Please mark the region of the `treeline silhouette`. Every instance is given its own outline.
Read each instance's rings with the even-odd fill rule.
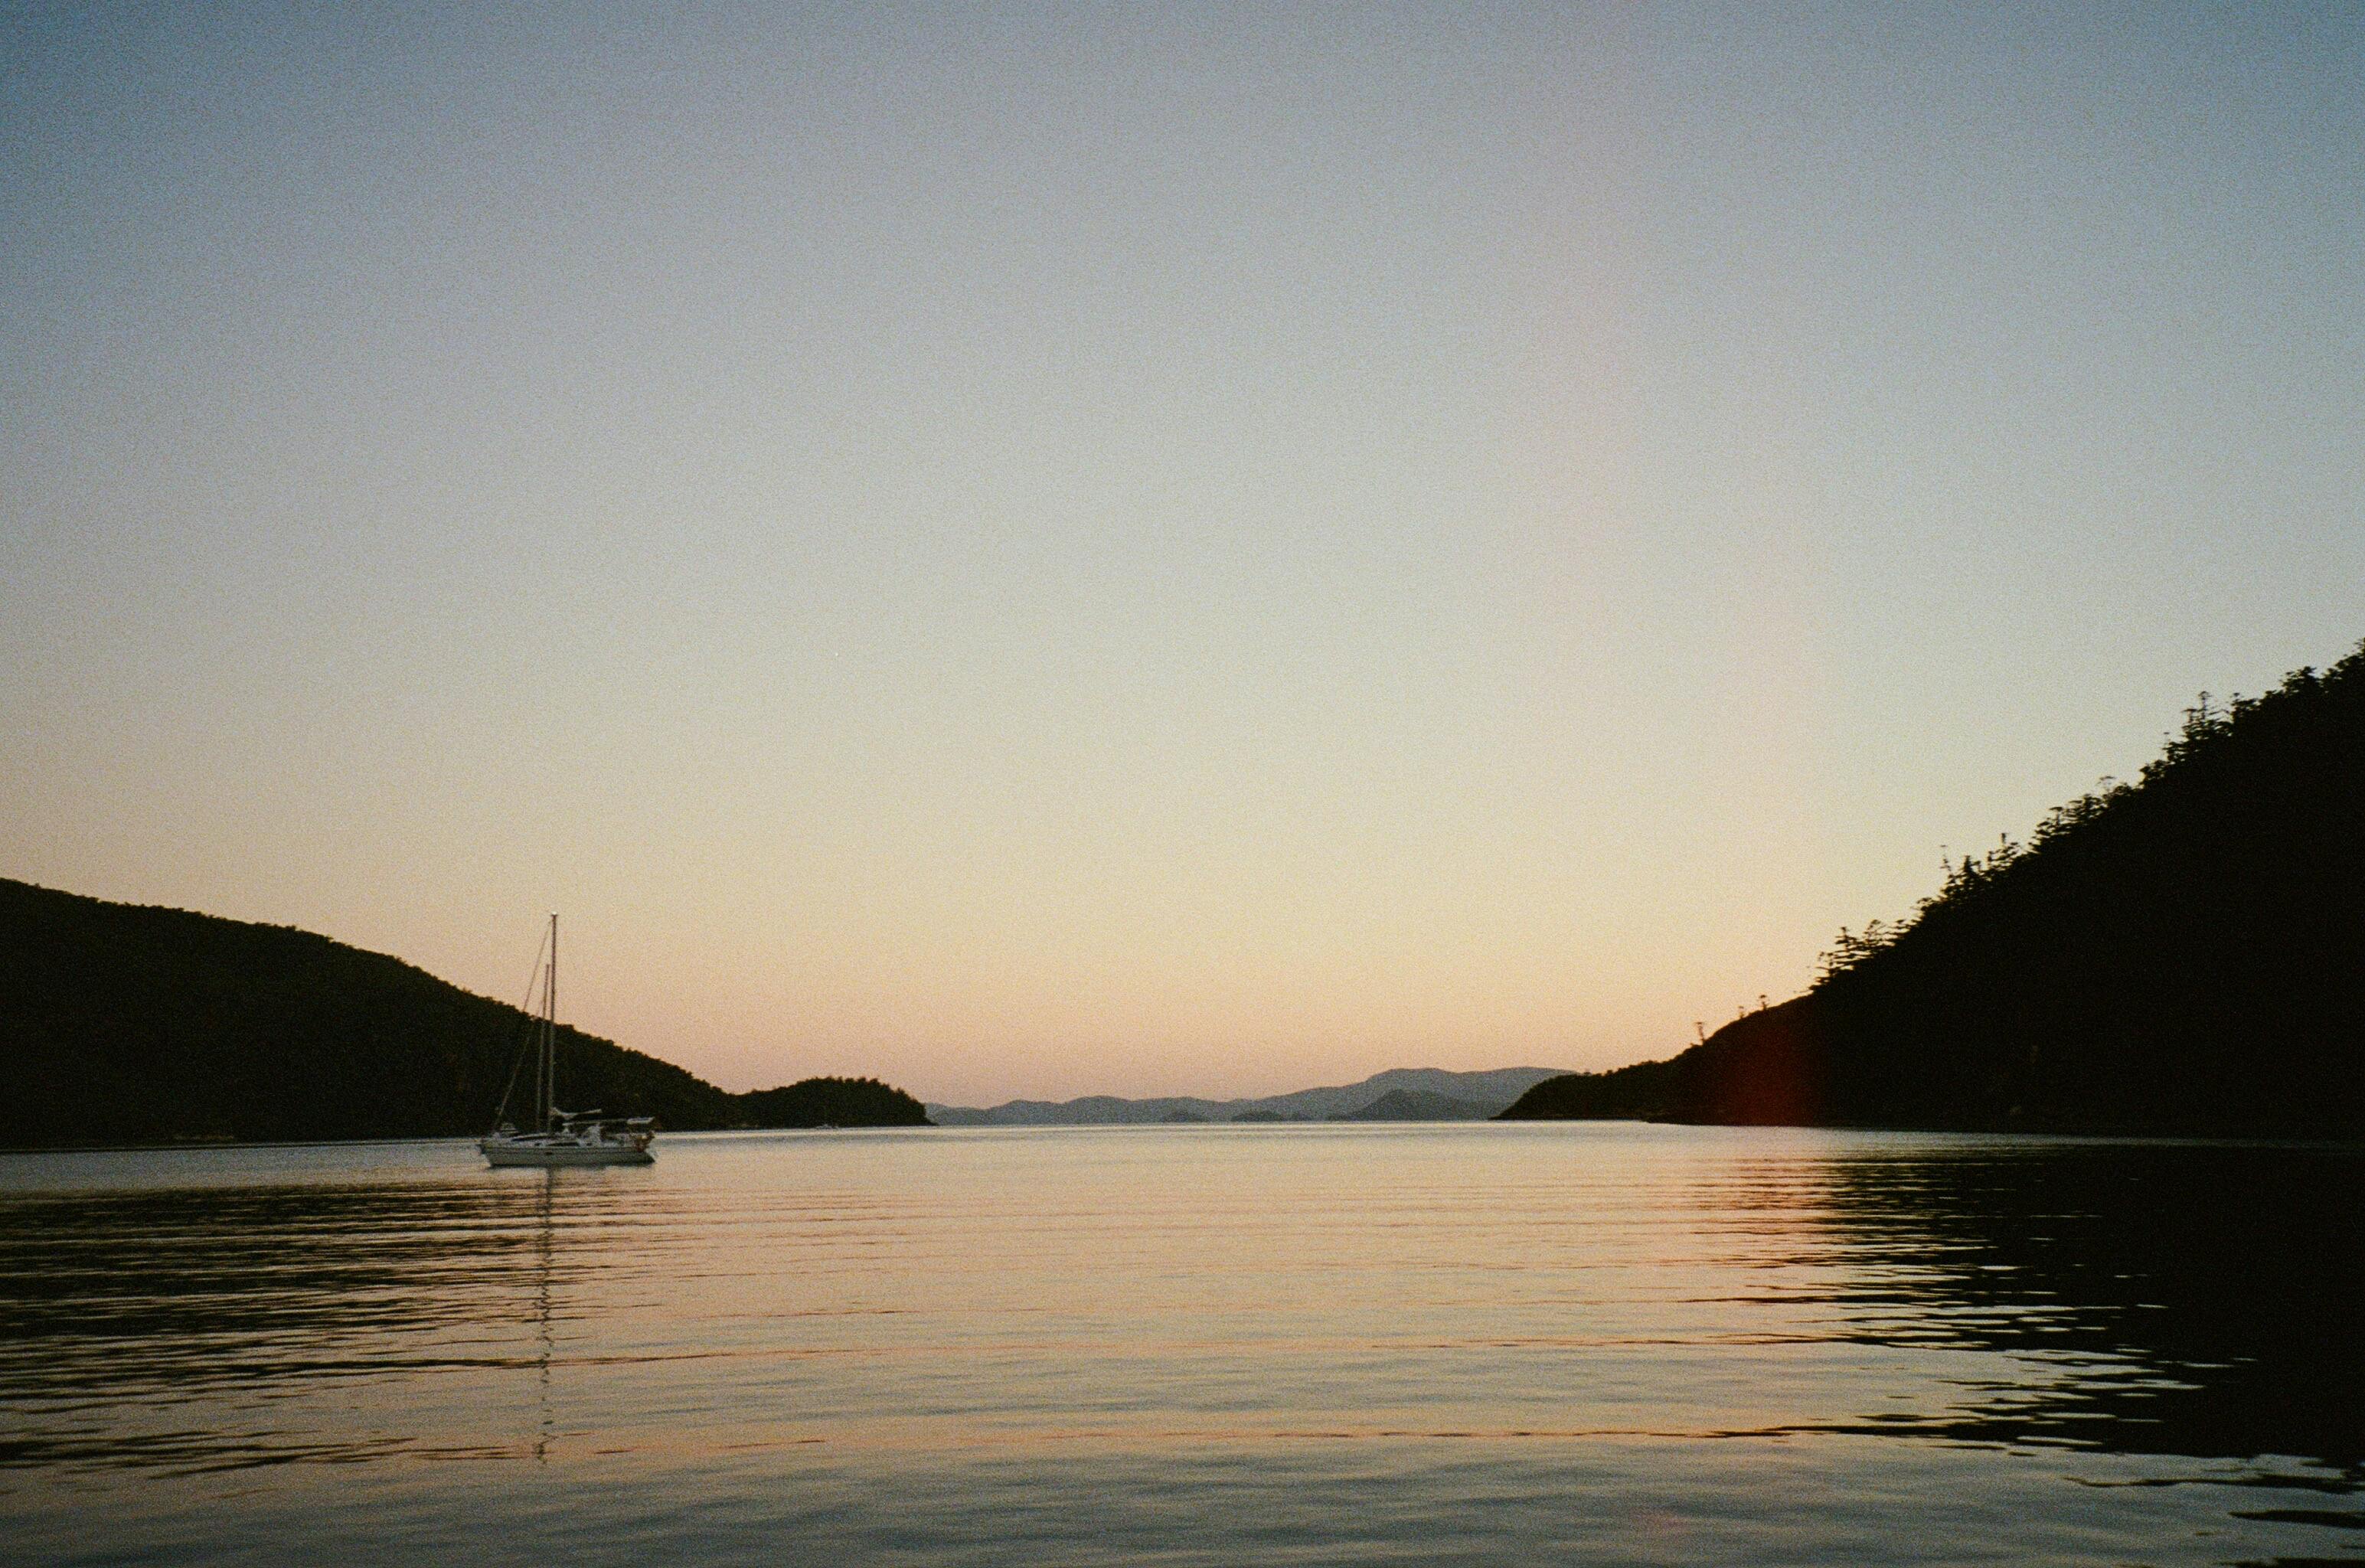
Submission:
[[[817,1077],[773,1089],[734,1096],[739,1115],[756,1126],[790,1128],[932,1126],[922,1103],[907,1093],[873,1078]]]
[[[1684,1121],[2348,1137],[2365,1135],[2365,644],[2328,670],[2301,669],[2267,695],[2219,703],[2205,693],[2137,782],[2105,784],[2049,813],[2023,845],[2010,841],[1947,866],[1944,884],[1903,920],[1842,933],[1804,996],[1745,1015],[1670,1060],[1544,1081],[1502,1114],[1508,1119],[1631,1115]]]
[[[178,910],[117,904],[0,879],[0,1053],[13,1105],[0,1126],[0,1147],[114,1145],[222,1139],[260,1141],[453,1136],[486,1131],[535,1021],[514,1007],[454,987],[404,962],[291,928],[248,924]],[[874,1080],[822,1079],[749,1094],[732,1094],[672,1064],[561,1025],[558,1098],[566,1107],[656,1117],[661,1127],[926,1125],[919,1102]]]

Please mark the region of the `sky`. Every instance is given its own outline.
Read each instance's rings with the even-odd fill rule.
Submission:
[[[546,911],[562,913],[566,1017],[740,1090],[824,1073],[879,1075],[928,1100],[1283,1092],[1397,1066],[1600,1068],[1667,1054],[1743,1006],[1799,991],[1837,928],[1906,913],[1959,854],[2149,758],[2198,692],[2257,691],[2365,636],[2365,6],[0,6],[0,877],[315,930],[520,1001]]]

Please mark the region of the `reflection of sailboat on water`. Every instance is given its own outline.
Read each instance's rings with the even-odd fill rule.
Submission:
[[[543,993],[543,1014],[538,1027],[532,1130],[521,1132],[505,1119],[515,1083],[514,1070],[497,1115],[499,1129],[478,1142],[490,1165],[535,1167],[651,1164],[652,1117],[604,1119],[599,1111],[567,1112],[555,1105],[555,985],[557,916],[550,919],[545,955],[537,976]]]
[[[555,1341],[552,1325],[552,1296],[554,1253],[554,1188],[558,1177],[546,1171],[540,1209],[538,1282],[536,1292],[537,1388],[539,1417],[532,1454],[537,1462],[546,1462],[554,1430],[551,1398],[552,1362]]]

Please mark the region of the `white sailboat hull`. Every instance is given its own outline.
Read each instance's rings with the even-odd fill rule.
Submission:
[[[479,1148],[491,1167],[647,1166],[654,1163],[654,1155],[645,1148],[626,1143],[606,1144],[548,1144],[489,1137],[479,1140]]]

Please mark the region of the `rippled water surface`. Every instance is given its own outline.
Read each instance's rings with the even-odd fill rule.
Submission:
[[[0,1553],[28,1562],[2365,1562],[2364,1157],[2352,1150],[1576,1124],[678,1136],[648,1170],[491,1172],[465,1143],[0,1157]]]

